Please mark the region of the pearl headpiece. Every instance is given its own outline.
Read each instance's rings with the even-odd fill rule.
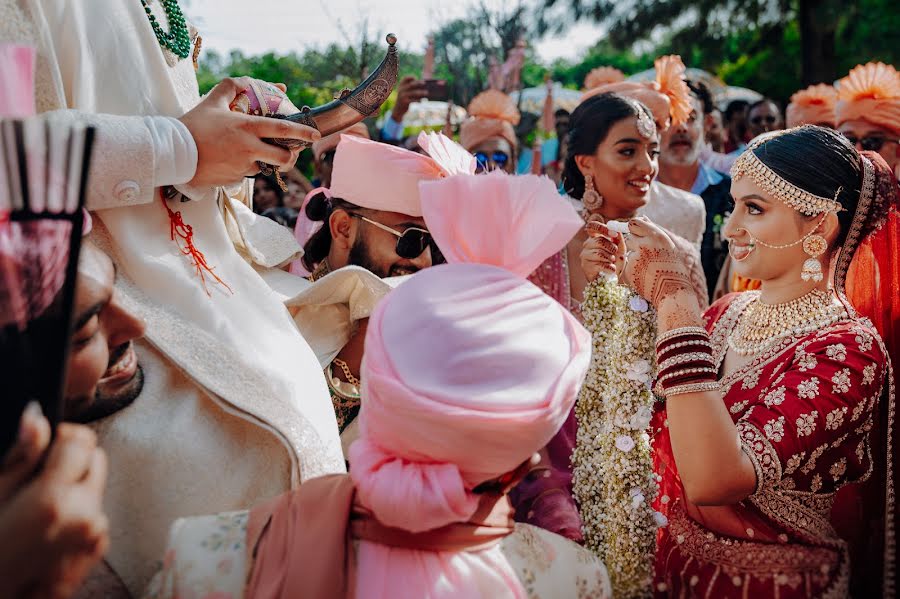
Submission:
[[[770,168],[757,156],[753,150],[761,146],[772,139],[794,129],[790,129],[761,136],[752,142],[734,164],[731,170],[732,179],[736,181],[745,175],[749,176],[757,186],[767,193],[782,201],[796,210],[807,216],[813,216],[828,212],[839,213],[843,208],[837,200],[841,187],[836,190],[834,198],[823,197],[811,193],[791,183],[776,173]]]

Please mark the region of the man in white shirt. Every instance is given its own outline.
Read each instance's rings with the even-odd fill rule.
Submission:
[[[257,172],[256,160],[282,166],[293,162],[291,152],[262,142],[263,137],[318,139],[318,133],[291,123],[231,113],[227,108],[242,88],[242,82],[226,81],[201,102],[189,49],[170,41],[187,37],[196,51],[197,37],[171,3],[133,0],[0,0],[0,40],[30,43],[38,48],[35,103],[46,119],[83,120],[99,128],[87,203],[95,218],[94,241],[111,257],[119,273],[115,290],[122,306],[148,323],[145,338],[133,345],[146,377],[143,391],[129,407],[93,423],[101,444],[111,458],[106,508],[111,522],[109,563],[134,595],[140,593],[151,574],[171,521],[186,514],[237,509],[288,489],[302,479],[344,470],[338,432],[325,381],[315,356],[279,299],[257,273],[294,260],[300,250],[288,230],[249,211],[251,188],[242,177]],[[167,185],[178,193],[162,194]]]

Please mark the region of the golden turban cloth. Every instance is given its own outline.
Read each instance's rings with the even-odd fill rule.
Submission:
[[[833,86],[825,84],[818,84],[799,91],[792,95],[786,111],[786,123],[788,128],[809,124],[816,125],[825,124],[836,128],[837,120],[835,109],[837,100],[837,91]]]
[[[518,142],[514,127],[519,123],[521,115],[512,98],[506,94],[497,90],[491,89],[477,95],[470,103],[467,110],[470,117],[460,126],[460,142],[463,147],[470,151],[486,140],[495,137],[499,137],[508,141],[512,148],[516,149]]]
[[[851,120],[862,119],[876,126],[890,130],[895,134],[900,135],[900,73],[892,66],[881,63],[869,63],[865,65],[860,65],[851,70],[848,76],[838,81],[838,99],[836,107],[837,125]]]

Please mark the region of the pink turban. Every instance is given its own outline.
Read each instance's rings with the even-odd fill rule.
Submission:
[[[678,55],[659,57],[655,62],[656,76],[655,80],[650,82],[641,82],[625,81],[603,85],[586,91],[582,96],[582,102],[593,96],[605,93],[615,93],[629,97],[642,103],[650,110],[659,130],[666,130],[670,124],[678,125],[687,121],[692,111],[690,90],[685,82],[686,68]]]
[[[790,128],[806,124],[826,124],[832,127],[836,126],[835,106],[837,99],[837,91],[832,85],[820,84],[811,86],[792,95],[786,111],[786,126]]]
[[[355,124],[348,128],[322,138],[318,141],[313,143],[311,147],[315,160],[319,160],[322,155],[327,152],[336,148],[342,135],[354,136],[366,139],[371,139],[368,129],[364,123],[360,122]]]
[[[560,201],[553,183],[537,176],[512,177],[499,172],[484,176],[460,176],[420,184],[425,221],[451,263],[421,271],[385,298],[370,318],[362,371],[364,402],[359,416],[361,437],[350,448],[351,472],[360,502],[384,525],[417,532],[471,519],[479,503],[474,487],[514,470],[548,442],[566,419],[588,368],[592,338],[567,310],[523,278],[545,259],[563,248],[583,224],[569,204]],[[380,545],[361,542],[359,580],[385,597],[525,597],[523,590],[498,548],[472,553],[443,554],[424,551],[396,551]],[[430,594],[438,580],[447,581],[446,593]]]
[[[848,76],[838,81],[838,101],[836,107],[837,125],[851,120],[862,119],[876,126],[890,130],[895,134],[900,136],[900,73],[892,66],[881,63],[869,63],[865,65],[860,65],[851,70]]]
[[[421,132],[417,141],[427,155],[421,154],[393,146],[346,134],[341,135],[335,155],[331,189],[317,188],[308,193],[301,207],[294,231],[296,240],[302,247],[323,225],[324,221],[312,221],[305,212],[311,199],[320,193],[345,200],[360,207],[422,217],[418,184],[422,181],[434,180],[460,173],[474,173],[476,168],[475,158],[452,140],[441,134]],[[291,272],[304,277],[308,274],[300,259],[291,265]]]
[[[463,147],[470,151],[486,140],[493,138],[501,138],[506,140],[513,149],[517,148],[518,142],[514,127],[519,123],[521,116],[512,98],[500,91],[491,89],[481,93],[471,101],[467,110],[470,118],[463,123],[460,128],[460,142]]]

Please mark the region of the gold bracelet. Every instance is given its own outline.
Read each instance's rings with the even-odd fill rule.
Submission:
[[[668,390],[663,390],[666,398],[677,395],[698,393],[705,392],[721,391],[721,384],[717,381],[712,382],[690,383],[674,387]]]
[[[717,371],[710,362],[710,367],[702,367],[682,369],[665,375],[660,378],[658,382],[661,383],[666,380],[679,377],[690,374],[717,374]]]
[[[661,344],[675,337],[681,336],[696,335],[703,336],[707,338],[709,337],[709,332],[704,327],[694,326],[689,327],[683,327],[672,329],[658,336],[656,343],[657,347]]]
[[[670,367],[692,361],[705,361],[711,363],[712,361],[712,356],[711,352],[690,352],[676,355],[661,362],[658,367],[658,372],[661,372]]]

